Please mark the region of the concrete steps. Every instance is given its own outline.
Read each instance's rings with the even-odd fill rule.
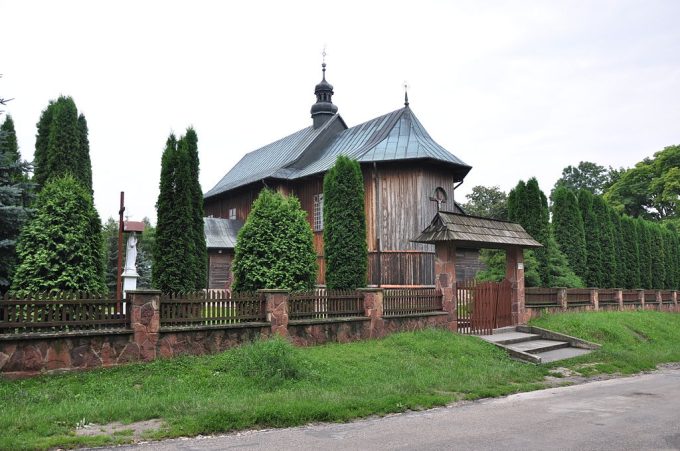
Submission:
[[[534,363],[545,363],[574,357],[586,354],[600,347],[600,345],[576,338],[543,329],[530,326],[517,326],[517,327],[498,329],[491,335],[483,335],[479,337],[506,350],[514,358]]]

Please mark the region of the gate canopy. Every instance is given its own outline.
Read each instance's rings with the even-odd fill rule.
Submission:
[[[543,247],[540,243],[531,237],[519,224],[510,222],[443,211],[439,211],[430,224],[419,236],[412,241],[421,243],[434,244],[438,242],[452,242],[458,247],[477,249],[483,248],[506,249],[511,247],[532,248]]]

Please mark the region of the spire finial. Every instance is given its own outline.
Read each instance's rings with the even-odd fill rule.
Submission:
[[[325,59],[327,54],[326,51],[326,45],[324,45],[322,53],[322,77],[324,81],[325,79],[326,66]]]
[[[404,106],[407,107],[409,106],[408,93],[409,84],[405,81],[403,87],[404,85]]]

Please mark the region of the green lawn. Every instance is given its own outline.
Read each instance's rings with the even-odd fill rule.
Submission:
[[[614,373],[631,374],[641,371],[654,369],[659,363],[680,362],[680,314],[651,311],[631,311],[629,312],[607,312],[565,313],[543,316],[533,320],[529,324],[602,344],[602,348],[595,352],[569,361],[569,367],[577,368],[580,374],[587,375],[602,373]],[[565,366],[560,361],[548,366]]]
[[[13,381],[0,380],[0,449],[42,448],[120,443],[132,440],[130,431],[92,437],[81,437],[74,434],[77,424],[121,422],[126,423],[158,418],[166,425],[147,437],[155,438],[214,433],[256,427],[282,427],[317,421],[343,421],[359,417],[442,405],[457,400],[496,396],[539,388],[554,365],[538,366],[511,361],[502,351],[478,339],[435,330],[396,334],[383,339],[296,349],[283,340],[263,341],[214,356],[178,358],[115,368]],[[580,373],[615,372],[628,373],[651,368],[660,363],[680,360],[680,315],[651,312],[581,313],[552,315],[533,320],[533,324],[604,344],[603,348],[589,355],[557,364],[577,369]]]

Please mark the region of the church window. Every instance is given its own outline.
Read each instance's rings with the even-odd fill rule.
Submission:
[[[314,206],[313,215],[314,221],[313,228],[315,232],[323,230],[323,194],[314,195]]]

